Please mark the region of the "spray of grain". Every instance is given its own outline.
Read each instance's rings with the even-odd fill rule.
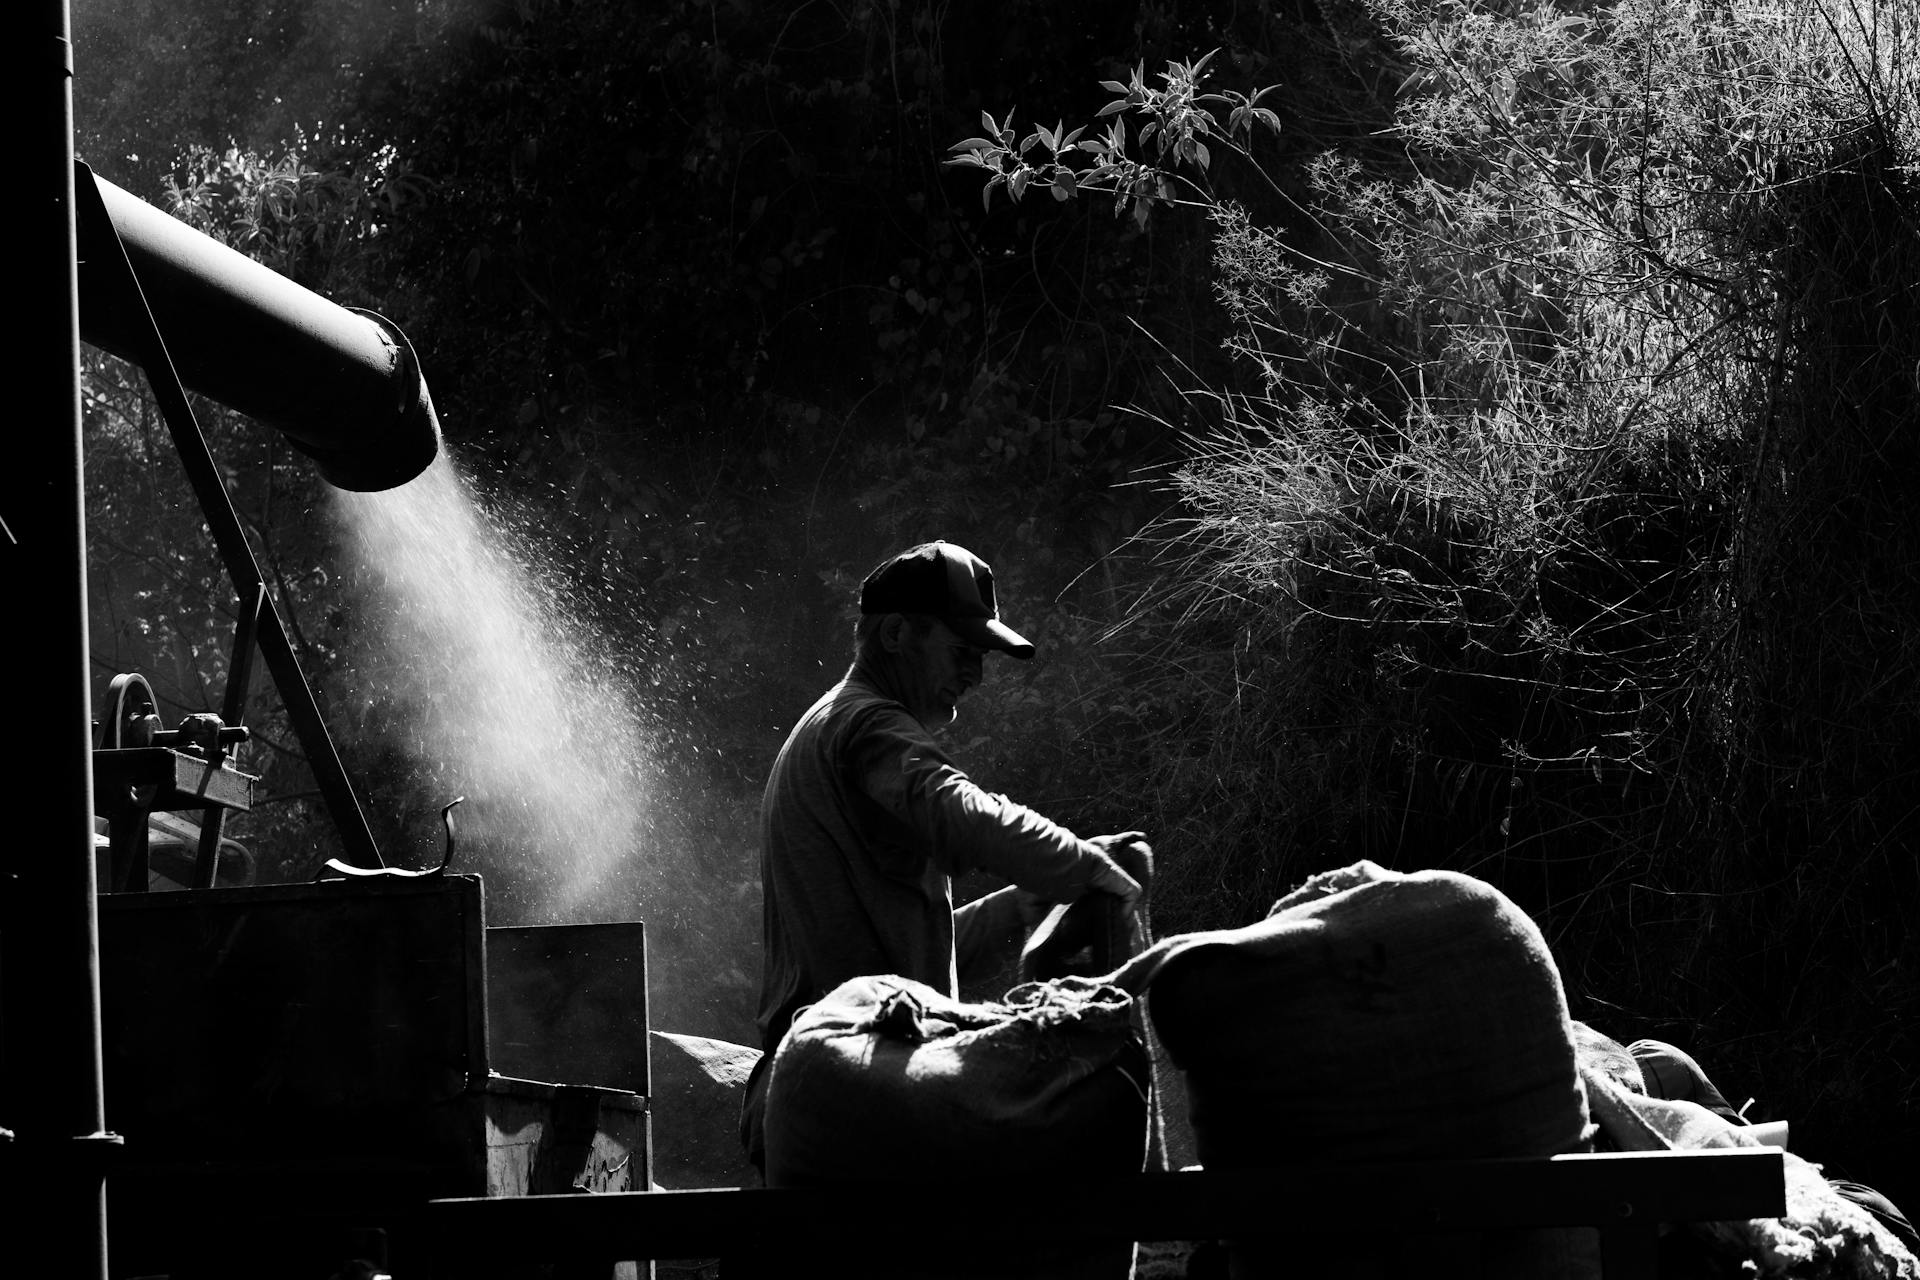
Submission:
[[[380,719],[402,759],[442,795],[465,794],[469,803],[459,811],[463,869],[484,871],[500,923],[622,918],[648,883],[649,805],[655,790],[647,736],[626,674],[553,585],[561,576],[543,570],[524,531],[490,513],[446,455],[400,489],[378,494],[337,493],[337,511],[358,587],[355,609],[372,626],[358,625],[351,683],[356,697],[390,709]]]

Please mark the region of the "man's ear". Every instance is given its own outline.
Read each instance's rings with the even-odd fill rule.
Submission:
[[[884,616],[879,626],[879,639],[882,649],[892,655],[900,652],[905,642],[909,622],[903,614],[892,613]]]

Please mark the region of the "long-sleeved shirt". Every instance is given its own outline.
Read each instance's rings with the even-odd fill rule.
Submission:
[[[903,704],[880,691],[857,668],[823,696],[796,724],[773,767],[762,799],[761,823],[765,958],[758,1022],[764,1049],[771,1055],[797,1010],[851,977],[896,974],[958,996],[951,876],[979,867],[1045,898],[1065,900],[1083,891],[1101,857],[1095,847],[1037,813],[975,784],[951,760]]]

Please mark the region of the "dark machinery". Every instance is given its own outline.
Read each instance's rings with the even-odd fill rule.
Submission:
[[[410,344],[390,321],[322,300],[74,164],[67,0],[33,0],[9,46],[25,95],[24,325],[12,356],[29,395],[10,431],[9,467],[0,470],[0,564],[21,619],[3,632],[18,695],[7,774],[43,821],[43,837],[0,854],[0,1192],[22,1254],[54,1252],[50,1273],[99,1280],[115,1274],[327,1276],[344,1256],[383,1262],[384,1234],[432,1197],[644,1188],[648,1185],[644,941],[639,926],[588,926],[601,974],[627,994],[587,1004],[626,1024],[595,1042],[638,1044],[639,1055],[604,1067],[622,1087],[546,1084],[569,1074],[568,1027],[587,982],[565,980],[554,955],[581,949],[552,931],[487,930],[479,878],[448,870],[413,877],[385,868],[190,408],[189,387],[281,432],[336,486],[373,491],[404,484],[434,462],[441,442],[432,403]],[[167,728],[143,679],[123,675],[109,692],[96,741],[88,669],[80,389],[81,338],[144,369],[242,607],[224,706]],[[345,850],[336,878],[309,885],[219,886],[221,814],[251,805],[253,779],[233,767],[230,750],[242,738],[248,662],[257,651],[281,695]],[[190,892],[147,893],[149,822],[179,809],[203,814]],[[95,813],[106,819],[111,856],[95,865]]]
[[[145,891],[150,877],[150,823],[154,812],[202,811],[206,816],[201,825],[192,888],[211,887],[215,883],[224,812],[251,808],[254,779],[229,764],[229,749],[248,738],[249,730],[210,713],[188,715],[177,730],[163,730],[151,686],[138,674],[117,675],[109,687],[105,719],[93,758],[96,804],[107,821],[111,855],[104,882],[117,891]]]

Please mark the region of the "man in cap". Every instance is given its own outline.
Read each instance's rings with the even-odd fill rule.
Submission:
[[[754,1164],[764,1167],[761,1117],[766,1069],[797,1011],[852,977],[894,973],[957,996],[962,973],[992,973],[1048,903],[1071,901],[1090,891],[1116,894],[1131,905],[1143,889],[1109,854],[1115,846],[1146,846],[1139,832],[1084,839],[1035,812],[971,782],[938,745],[933,733],[955,719],[957,702],[982,681],[984,657],[990,649],[1027,660],[1035,647],[998,618],[990,566],[964,548],[940,540],[911,548],[879,566],[863,583],[853,665],[799,720],[774,763],[762,800],[761,837],[765,956],[758,1022],[764,1054],[747,1089],[741,1135]],[[954,911],[951,878],[974,867],[999,875],[1013,885]]]

